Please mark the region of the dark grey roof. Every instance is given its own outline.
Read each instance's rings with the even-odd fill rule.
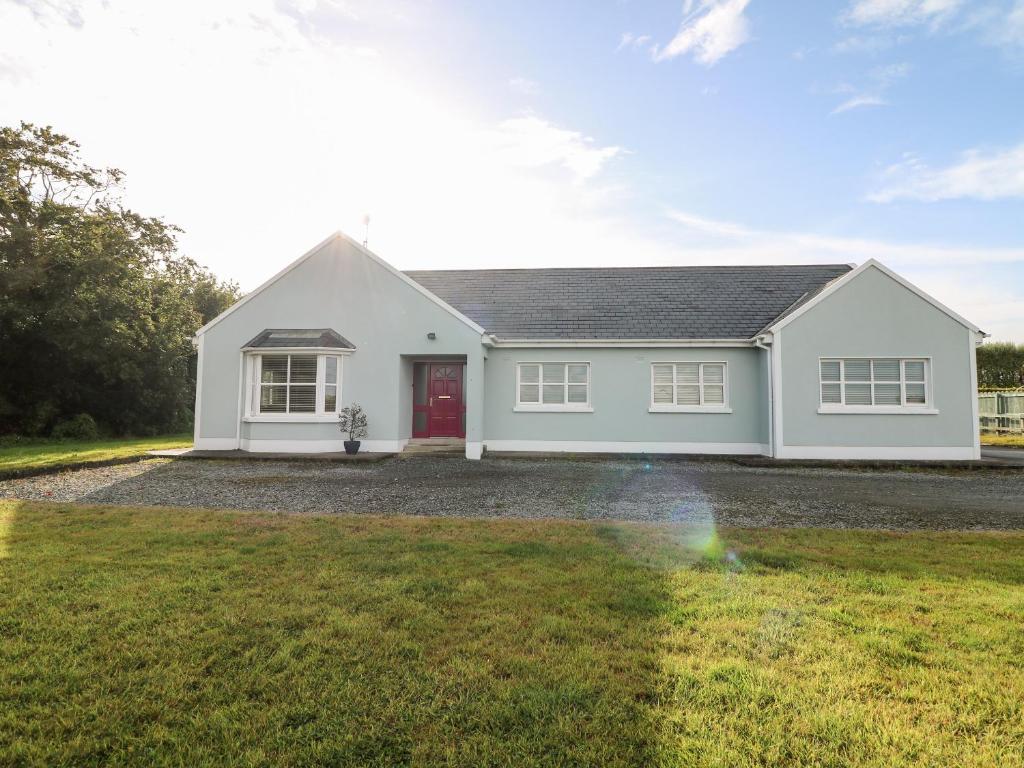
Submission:
[[[298,348],[302,347],[321,348],[355,349],[354,345],[332,329],[266,329],[245,345],[245,348]]]
[[[521,269],[410,271],[404,273],[500,339],[749,339],[794,306],[852,268],[848,265],[767,266]]]

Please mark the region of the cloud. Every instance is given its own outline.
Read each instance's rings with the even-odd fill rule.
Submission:
[[[839,52],[875,52],[907,40],[914,29],[923,27],[930,33],[941,31],[947,34],[973,34],[981,44],[1002,49],[1008,53],[1019,54],[1024,48],[1024,0],[913,0],[854,0],[839,18],[844,25],[868,30],[868,35],[853,35],[838,43],[834,48]]]
[[[599,146],[593,139],[578,132],[557,127],[537,116],[528,116],[502,121],[491,134],[495,154],[502,162],[515,167],[526,168],[558,167],[568,171],[574,183],[592,178],[600,172],[606,163],[623,152],[622,148],[614,146]]]
[[[957,198],[972,198],[982,200],[1024,197],[1024,143],[1008,149],[988,152],[978,149],[966,150],[958,162],[944,168],[931,168],[915,156],[910,156],[884,170],[880,188],[868,195],[869,201],[887,203],[899,199],[909,199],[929,202]]]
[[[616,48],[616,53],[628,48],[642,48],[646,46],[650,43],[651,39],[649,35],[635,35],[629,31],[622,34],[619,44]]]
[[[854,96],[841,103],[830,112],[831,115],[835,115],[852,110],[865,107],[880,106],[886,106],[888,102],[877,96],[863,94]]]
[[[514,91],[523,95],[537,95],[540,91],[540,87],[538,83],[527,78],[518,76],[509,79],[508,84],[509,88]]]
[[[963,4],[963,0],[855,0],[848,8],[842,17],[845,22],[854,26],[893,27],[921,25],[936,26],[954,16]]]
[[[378,16],[370,24],[322,22],[323,2],[283,8],[277,0],[182,0],[173,4],[140,0],[84,0],[78,7],[85,24],[76,29],[57,11],[39,18],[23,6],[0,2],[0,29],[4,30],[4,56],[23,73],[17,80],[0,77],[0,125],[23,119],[50,125],[78,140],[89,163],[118,166],[127,172],[126,204],[184,227],[181,249],[223,276],[251,289],[335,228],[359,234],[364,212],[373,216],[370,247],[401,267],[538,266],[559,257],[611,263],[639,242],[620,205],[630,193],[611,172],[627,150],[541,114],[500,118],[466,100],[464,91],[448,85],[442,65],[432,71],[429,57],[409,54],[407,37]],[[117,72],[117,93],[96,95],[96,72]],[[649,259],[667,259],[668,249],[658,242],[642,246]],[[410,12],[428,13],[430,8],[416,4]]]
[[[701,260],[711,257],[719,263],[786,263],[861,262],[869,258],[905,265],[1024,263],[1024,248],[985,248],[955,247],[931,244],[899,244],[864,238],[838,237],[813,233],[761,230],[733,222],[707,218],[683,211],[669,210],[667,214],[689,237],[684,241],[688,252],[700,254]]]
[[[830,112],[831,115],[837,115],[854,109],[888,105],[888,101],[883,97],[883,93],[899,80],[907,76],[911,68],[908,63],[903,62],[877,67],[870,72],[867,85],[860,89],[848,84],[841,85],[835,89],[835,93],[852,94]]]
[[[1024,301],[1015,281],[1005,279],[1006,272],[1024,274],[1024,248],[953,247],[928,243],[893,243],[874,239],[833,236],[814,233],[761,230],[733,222],[708,218],[677,210],[670,210],[667,217],[680,228],[673,241],[691,264],[861,263],[869,258],[875,258],[891,267],[936,298],[978,324],[997,339],[1024,341]]]
[[[671,59],[683,55],[692,54],[696,61],[707,66],[712,66],[726,55],[740,47],[751,39],[750,24],[744,13],[751,0],[702,0],[694,11],[694,2],[687,2],[684,7],[684,19],[675,37],[664,48],[653,50],[653,56],[656,61]]]

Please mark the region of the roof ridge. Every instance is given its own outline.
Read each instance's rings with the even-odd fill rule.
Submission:
[[[419,273],[439,273],[444,272],[477,273],[509,272],[530,273],[561,271],[629,271],[679,269],[694,270],[738,270],[800,268],[841,268],[845,271],[849,271],[853,268],[847,263],[814,263],[816,264],[712,265],[661,265],[582,267],[558,267],[512,268],[499,267],[489,268],[455,268],[402,270],[404,274]]]

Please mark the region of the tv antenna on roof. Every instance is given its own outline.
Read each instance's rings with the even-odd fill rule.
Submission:
[[[364,226],[364,239],[362,244],[364,248],[368,246],[368,234],[370,219],[370,215],[365,213],[362,218],[362,222]]]

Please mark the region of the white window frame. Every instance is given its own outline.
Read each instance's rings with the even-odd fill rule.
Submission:
[[[717,360],[659,360],[650,362],[649,413],[705,413],[728,414],[733,412],[730,406],[729,367],[727,361]],[[681,364],[698,365],[698,379],[697,383],[701,405],[681,405],[675,404],[678,395],[677,386],[678,371],[676,367]],[[723,403],[704,404],[704,365],[723,365]],[[657,365],[673,365],[673,404],[655,404],[654,397],[655,376],[654,370]]]
[[[934,407],[934,385],[932,373],[932,360],[931,356],[911,355],[848,355],[844,356],[823,356],[818,358],[818,414],[858,414],[935,415],[940,411]],[[894,360],[900,363],[900,405],[845,405],[847,383],[869,385],[872,399],[874,399],[874,384],[895,384],[895,381],[875,381],[873,364],[869,380],[848,382],[845,375],[845,363],[850,360]],[[906,398],[906,387],[908,383],[914,384],[923,383],[925,390],[925,404],[908,404]],[[905,366],[907,362],[924,362],[924,373],[923,382],[907,382]],[[821,369],[824,362],[839,362],[840,372],[838,381],[823,381]],[[822,393],[824,384],[839,384],[841,403],[824,403]]]
[[[515,362],[515,402],[514,411],[521,412],[549,412],[592,413],[592,366],[590,361],[576,360],[569,360],[537,361],[527,360]],[[532,403],[524,403],[520,401],[521,386],[521,368],[528,365],[536,365],[540,367],[538,385],[539,399],[543,401],[543,365],[562,365],[564,371],[562,385],[564,389],[564,398],[565,402],[556,404]],[[586,387],[587,399],[585,403],[568,403],[568,396],[569,380],[567,367],[571,365],[585,365],[587,373]]]
[[[320,349],[298,348],[273,348],[245,354],[245,364],[246,400],[244,422],[336,422],[341,408],[345,352],[340,350],[324,351]],[[290,356],[303,355],[316,355],[317,361],[315,412],[302,413],[259,413],[259,392],[263,385],[260,380],[262,360],[264,355],[271,356],[286,355]],[[329,411],[325,408],[326,380],[326,361],[328,357],[335,357],[338,361],[335,408]]]

